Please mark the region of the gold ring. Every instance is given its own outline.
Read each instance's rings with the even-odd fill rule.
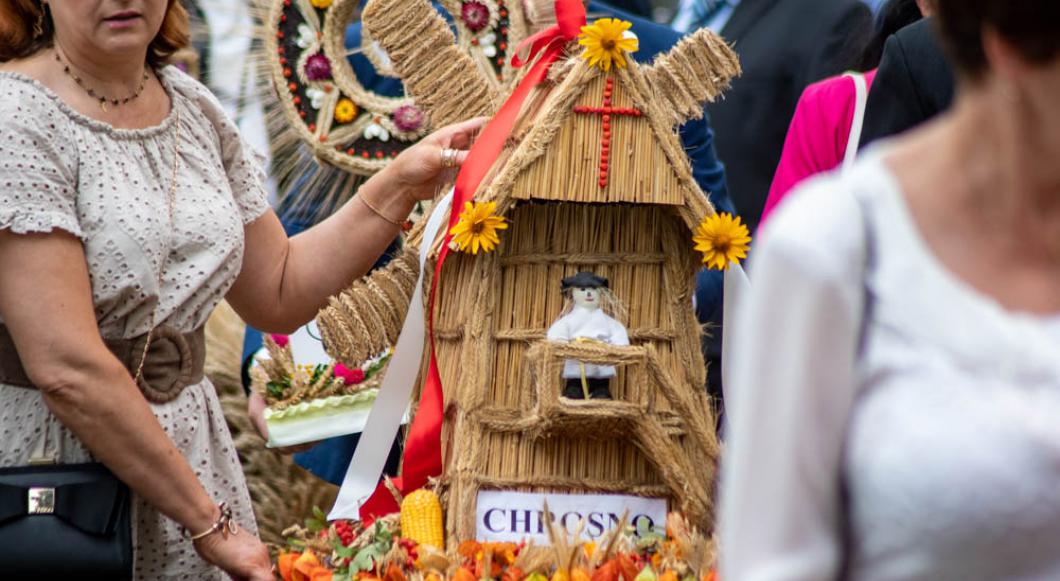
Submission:
[[[454,168],[459,166],[458,159],[460,152],[459,150],[448,148],[441,149],[441,164],[443,168]]]

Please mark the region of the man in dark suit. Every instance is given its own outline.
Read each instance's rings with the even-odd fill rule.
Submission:
[[[706,107],[714,130],[716,149],[725,166],[729,197],[753,233],[756,229],[782,150],[788,128],[801,92],[811,83],[842,72],[855,65],[871,32],[872,18],[870,9],[860,0],[684,0],[673,26],[684,33],[705,26],[720,33],[734,48],[740,58],[743,74],[718,101]],[[721,398],[721,306],[709,296],[719,291],[719,280],[706,270],[697,276],[697,311],[700,321],[712,327],[712,335],[704,340],[704,351],[710,370],[708,377],[710,394]]]
[[[735,5],[728,19],[717,29],[739,55],[743,72],[721,99],[707,107],[715,131],[717,151],[726,168],[730,198],[753,232],[756,228],[781,154],[787,130],[801,93],[811,83],[842,72],[855,65],[871,32],[872,16],[869,8],[860,0],[695,0],[707,4]],[[708,12],[703,20],[714,29],[719,23]],[[708,7],[723,14],[725,8]]]
[[[954,78],[953,71],[940,46],[931,19],[926,19],[902,29],[887,40],[877,74],[869,93],[861,139],[861,148],[877,139],[903,132],[933,117],[950,106],[954,93]]]

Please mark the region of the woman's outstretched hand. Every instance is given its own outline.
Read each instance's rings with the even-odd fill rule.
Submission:
[[[387,174],[387,183],[406,193],[415,200],[425,200],[432,199],[440,189],[455,177],[455,171],[465,160],[476,135],[488,119],[483,117],[455,124],[439,129],[400,154],[383,172]],[[453,166],[446,167],[445,150],[455,150],[452,160]]]

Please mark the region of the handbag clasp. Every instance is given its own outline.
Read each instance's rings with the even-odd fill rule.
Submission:
[[[28,514],[53,514],[55,510],[55,488],[49,487],[32,487],[28,489]]]

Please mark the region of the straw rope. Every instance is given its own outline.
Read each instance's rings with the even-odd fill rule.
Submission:
[[[406,97],[384,97],[376,93],[364,90],[346,57],[347,49],[345,45],[346,30],[360,10],[361,0],[336,0],[331,7],[323,28],[323,48],[332,64],[332,73],[340,88],[351,95],[354,101],[362,107],[378,112],[390,113],[402,105],[413,104],[413,99]]]
[[[329,300],[329,304],[318,313],[317,319],[325,349],[332,358],[345,364],[351,364],[365,360],[387,349],[396,342],[411,300],[419,270],[418,260],[415,253],[406,249],[385,266],[354,282],[351,287]]]
[[[363,23],[392,59],[394,69],[403,80],[406,90],[431,117],[435,126],[442,126],[493,112],[499,96],[488,78],[459,46],[445,21],[426,0],[371,0],[361,16]]]

